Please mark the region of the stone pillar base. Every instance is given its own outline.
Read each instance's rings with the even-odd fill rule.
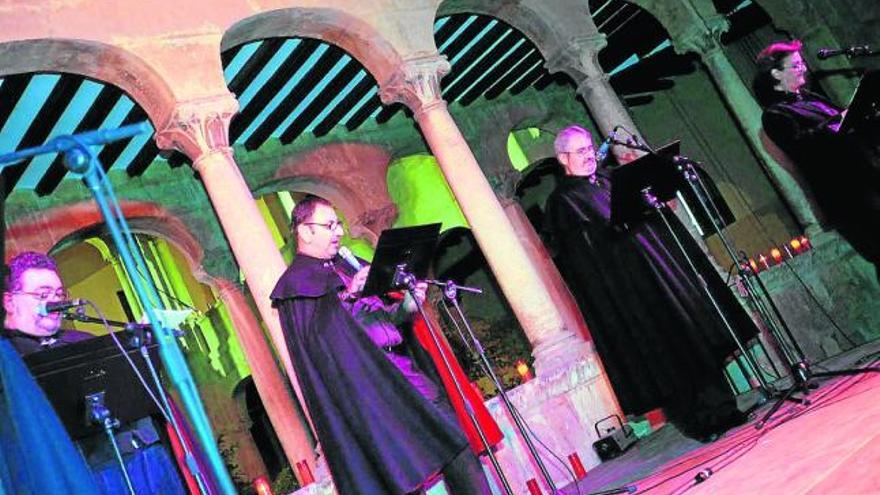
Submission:
[[[591,446],[598,438],[593,427],[596,422],[612,414],[619,414],[619,410],[600,363],[592,351],[592,345],[581,341],[587,352],[586,357],[565,367],[557,367],[551,376],[538,374],[537,378],[508,391],[509,398],[536,436],[566,462],[569,455],[576,452],[587,471],[601,462]],[[534,478],[543,486],[543,493],[550,493],[540,473],[532,462],[528,448],[516,429],[515,424],[500,399],[496,397],[487,402],[487,407],[503,431],[505,438],[497,452],[497,457],[515,494],[528,495],[527,480]],[[560,488],[572,482],[570,473],[561,466],[537,442],[533,442],[556,486]],[[501,493],[499,480],[494,479],[494,472],[488,459],[483,458],[484,468],[496,493]]]
[[[551,339],[544,340],[536,345],[532,353],[535,359],[534,363],[535,375],[549,380],[558,373],[563,372],[575,364],[595,355],[592,345],[570,331],[564,331],[553,335]]]

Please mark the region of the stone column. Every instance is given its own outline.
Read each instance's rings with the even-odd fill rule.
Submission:
[[[384,103],[403,102],[411,109],[424,137],[437,160],[498,282],[534,349],[536,372],[549,374],[554,370],[584,358],[587,346],[584,341],[567,328],[535,265],[530,259],[494,193],[441,97],[439,80],[449,71],[449,63],[438,55],[404,61],[399,70],[381,85],[380,95]]]
[[[691,52],[698,54],[745,135],[748,143],[766,169],[786,202],[803,228],[811,234],[822,230],[810,204],[792,174],[788,172],[766,152],[760,136],[762,111],[748,89],[723,51],[720,42],[721,35],[729,29],[729,21],[718,13],[713,3],[708,0],[633,0],[633,3],[645,9],[657,18],[669,33],[675,50],[680,54]]]
[[[275,248],[274,240],[259,211],[250,190],[233,158],[233,152],[228,142],[229,123],[239,105],[230,93],[219,97],[179,103],[169,120],[156,134],[158,148],[179,150],[191,158],[195,171],[199,174],[237,262],[243,272],[260,314],[297,394],[301,397],[276,311],[271,306],[270,293],[286,267],[280,252]],[[280,401],[274,396],[289,393],[285,387],[278,387],[278,383],[283,383],[259,326],[247,325],[237,328],[250,366],[255,376],[267,377],[275,374],[274,388],[259,392],[273,424],[283,426],[276,431],[292,466],[306,458],[314,471],[314,454],[305,423],[290,402]],[[249,352],[260,346],[264,347],[254,356]]]
[[[638,135],[638,131],[626,108],[609,83],[609,75],[603,70],[598,61],[598,54],[607,44],[606,36],[596,31],[594,35],[575,38],[547,58],[546,67],[551,73],[563,72],[569,75],[577,85],[577,92],[584,100],[591,115],[597,124],[602,136],[595,136],[595,141],[600,141],[612,132],[616,125]],[[612,152],[620,163],[625,163],[638,157],[643,153],[621,146],[612,146]],[[618,139],[624,140],[628,137],[624,131]]]
[[[275,366],[251,366],[251,375],[273,428],[280,441],[291,468],[298,462],[304,459],[303,452],[311,452],[311,439],[304,427],[305,422],[297,413],[298,409],[281,375]],[[272,352],[264,337],[259,323],[253,314],[244,296],[236,284],[225,280],[218,280],[216,284],[219,299],[223,302],[233,323],[241,346],[250,363],[274,363]],[[291,410],[296,416],[294,421],[289,417]]]

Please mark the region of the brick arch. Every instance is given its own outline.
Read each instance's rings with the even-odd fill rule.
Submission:
[[[572,37],[582,34],[583,28],[578,26],[579,17],[574,9],[583,8],[583,21],[590,20],[588,2],[584,0],[565,0],[566,6],[560,6],[555,2],[548,2],[548,7],[545,12],[539,12],[525,4],[534,2],[512,2],[505,0],[444,0],[438,7],[437,16],[466,13],[483,15],[499,19],[522,33],[533,43],[546,60],[554,56],[560,48],[565,47]],[[561,16],[554,8],[566,14]]]
[[[143,108],[154,125],[164,122],[174,102],[172,91],[165,80],[140,57],[122,48],[95,41],[67,39],[36,39],[11,41],[0,43],[0,77],[16,74],[36,72],[62,72],[82,75],[118,87]]]
[[[295,7],[274,10],[257,14],[237,22],[226,31],[221,42],[221,51],[252,41],[273,37],[300,37],[313,38],[338,46],[361,63],[370,74],[380,83],[387,80],[402,62],[402,55],[387,37],[377,27],[351,13],[332,8],[306,7]]]
[[[348,221],[351,235],[375,244],[381,231],[390,227],[397,216],[397,208],[391,200],[387,186],[387,170],[391,160],[391,153],[382,147],[360,143],[333,143],[292,156],[286,159],[276,172],[270,184],[256,189],[255,196],[279,190],[291,190],[318,195],[328,200],[338,207]]]
[[[79,240],[85,232],[89,232],[101,227],[105,222],[96,204],[92,202],[80,202],[37,212],[19,219],[6,228],[6,261],[23,251],[49,252],[57,246]],[[181,219],[167,210],[153,203],[125,201],[119,205],[131,230],[163,238],[172,244],[181,252],[198,281],[212,285],[212,278],[202,269],[203,251],[200,243]]]

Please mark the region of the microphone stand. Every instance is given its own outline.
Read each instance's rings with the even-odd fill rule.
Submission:
[[[652,193],[651,188],[647,187],[642,192],[642,200],[648,206],[656,210],[670,235],[687,263],[690,270],[700,282],[702,291],[710,303],[713,309],[751,369],[753,375],[757,380],[762,394],[766,396],[773,393],[772,389],[760,372],[756,362],[752,356],[746,349],[702,275],[697,268],[675,231],[663,208],[664,204]],[[646,144],[640,141],[637,136],[633,134],[633,139],[625,142],[615,140],[614,144],[641,151],[652,155],[656,155],[655,151]],[[729,249],[729,244],[708,208],[705,212],[712,221],[714,227],[725,246]],[[696,197],[701,198],[701,193],[695,192]],[[705,197],[709,197],[708,191]],[[706,208],[702,201],[701,205]],[[690,180],[685,181],[692,184]]]
[[[749,265],[747,256],[742,252],[742,260],[738,262],[733,248],[712,213],[718,214],[718,210],[694,166],[697,162],[683,156],[676,156],[674,161],[694,193],[700,200],[701,205],[711,221],[713,228],[730,256],[739,267],[739,272],[748,300],[758,309],[760,317],[783,352],[785,360],[790,367],[793,383],[785,392],[771,391],[771,396],[777,399],[773,405],[755,425],[755,429],[761,429],[770,419],[786,400],[807,406],[811,404],[808,399],[792,397],[795,392],[801,392],[805,396],[809,394],[810,388],[814,388],[813,377],[846,376],[869,372],[880,372],[880,368],[872,367],[857,369],[845,369],[813,373],[803,351],[760,277]],[[757,297],[758,289],[767,302],[770,309],[763,305],[761,299]],[[756,374],[761,377],[760,370]],[[700,190],[707,194],[700,194]]]
[[[129,138],[151,130],[147,121],[115,129],[94,131],[73,135],[58,136],[42,146],[19,151],[0,156],[0,164],[11,163],[33,156],[55,152],[64,154],[64,163],[70,171],[82,178],[92,193],[99,208],[126,270],[130,273],[148,273],[145,262],[129,229],[105,171],[91,147]],[[193,378],[173,332],[161,325],[155,310],[156,301],[161,305],[161,300],[153,283],[140,277],[132,277],[132,285],[153,329],[165,367],[180,396],[196,435],[204,449],[209,467],[222,493],[232,495],[236,493],[235,485],[226,469]],[[209,493],[205,475],[200,470],[193,454],[184,438],[181,426],[172,414],[168,399],[162,387],[158,385],[158,391],[172,426],[185,453],[187,467],[197,481],[202,492]],[[158,378],[154,371],[153,378]]]
[[[415,295],[414,290],[417,283],[416,277],[408,271],[408,266],[404,263],[397,266],[393,278],[393,287],[404,287],[416,305],[419,312],[428,329],[432,341],[437,349],[444,367],[455,387],[456,392],[461,401],[471,423],[478,435],[485,451],[491,462],[500,480],[507,495],[513,495],[514,493],[491,447],[471,405],[460,384],[453,373],[453,369],[445,353],[438,333],[424,309],[423,305]]]
[[[527,446],[530,456],[539,469],[553,495],[564,493],[557,489],[531,438],[525,421],[511,401],[504,386],[496,373],[492,364],[458,301],[458,292],[461,291],[475,294],[483,294],[482,289],[458,285],[451,280],[445,281],[425,280],[430,284],[443,288],[444,299],[450,302],[456,311],[458,318],[450,317],[468,351],[478,355],[482,367],[485,373],[492,381],[502,402],[513,420],[514,424]],[[637,489],[632,484],[592,494],[610,495],[621,493],[633,493]],[[462,333],[461,325],[468,332]]]
[[[113,416],[110,410],[104,403],[104,391],[85,395],[86,409],[86,416],[90,422],[101,424],[114,452],[115,459],[121,470],[126,487],[131,495],[135,495],[136,493],[113,431],[115,429],[119,428],[121,424],[119,420]]]

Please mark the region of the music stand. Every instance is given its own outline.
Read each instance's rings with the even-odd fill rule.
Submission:
[[[412,300],[416,303],[418,310],[427,327],[433,343],[438,350],[444,367],[449,376],[455,376],[451,365],[443,349],[438,331],[426,313],[421,302],[415,298],[413,292],[419,279],[425,279],[429,269],[439,236],[441,224],[435,223],[427,225],[384,230],[380,236],[367,279],[361,293],[361,297],[376,295],[383,295],[391,291],[405,289]],[[514,494],[508,482],[480,424],[472,408],[464,406],[472,425],[482,441],[483,446],[508,495]],[[468,400],[458,381],[453,379],[456,391],[463,404],[468,405]]]
[[[80,439],[102,431],[104,427],[91,421],[86,415],[87,409],[85,397],[104,392],[104,404],[122,423],[135,420],[160,411],[156,405],[134,376],[129,364],[113,341],[109,334],[26,355],[23,359],[52,404],[62,422],[73,439]],[[142,373],[149,375],[149,370],[140,357],[138,349],[125,349]],[[147,346],[152,359],[158,359],[158,344]],[[123,334],[120,341],[126,340]]]
[[[868,122],[875,120],[880,116],[880,71],[871,71],[862,76],[858,84],[858,86],[848,106],[846,115],[839,128],[839,133],[847,133],[851,131],[859,132],[859,127]]]
[[[388,229],[382,232],[378,241],[368,277],[361,292],[361,296],[383,295],[393,290],[406,289],[405,285],[397,276],[399,266],[405,266],[407,271],[417,278],[424,279],[428,272],[433,254],[438,240],[441,224],[436,223],[426,225],[392,229]]]
[[[682,188],[682,181],[671,158],[679,153],[680,141],[674,141],[633,161],[617,167],[611,170],[611,224],[615,225],[636,222],[655,209],[644,201],[643,190],[649,187],[651,193],[657,200],[664,202],[675,198],[676,192]]]
[[[669,219],[664,203],[674,198],[679,190],[685,190],[687,184],[675,161],[678,157],[679,142],[676,141],[613,170],[611,177],[611,225],[620,225],[639,222],[653,210],[657,212],[697,281],[704,279],[672,225]],[[743,357],[747,360],[752,369],[759,369],[750,356],[707,283],[700,283],[700,287]],[[766,387],[761,380],[761,387],[766,391]]]

